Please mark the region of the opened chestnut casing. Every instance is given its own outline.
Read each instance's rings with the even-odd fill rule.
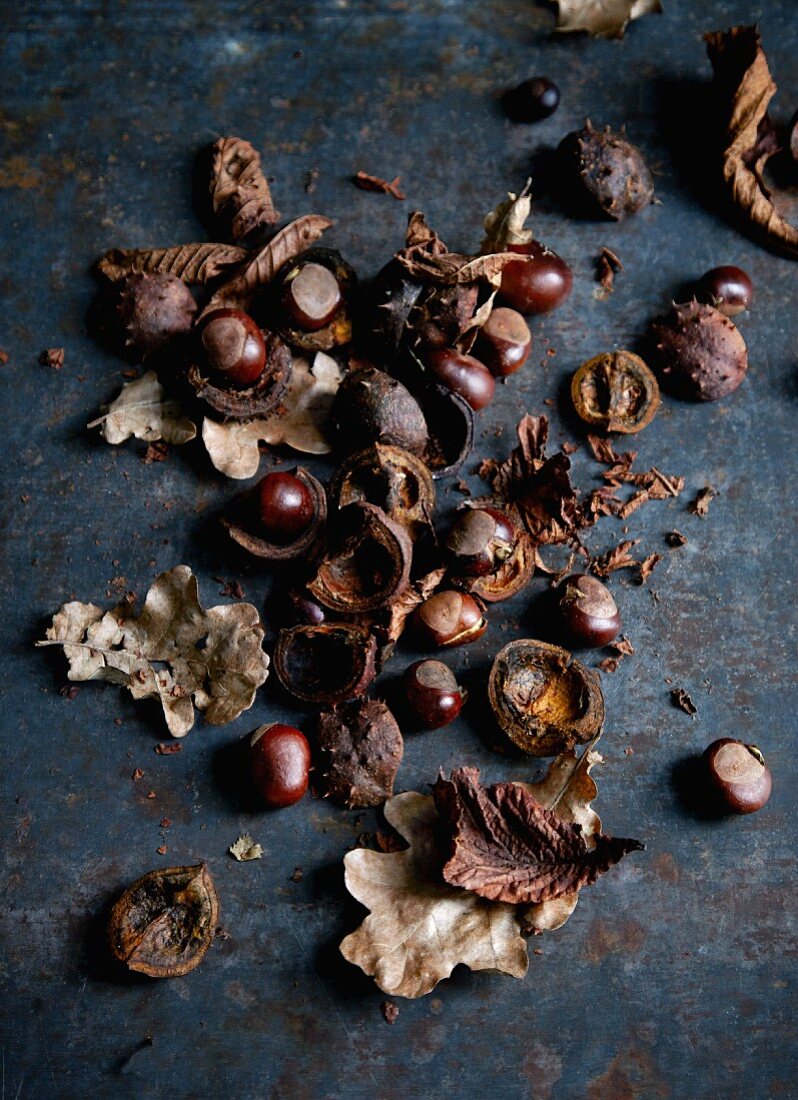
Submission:
[[[349,303],[358,281],[355,271],[344,259],[338,251],[322,247],[308,249],[290,260],[276,273],[270,289],[274,293],[279,294],[295,269],[311,263],[327,268],[336,277],[342,296],[342,304],[333,318],[320,329],[308,330],[302,328],[283,315],[282,323],[278,327],[279,334],[288,343],[305,351],[326,351],[349,343],[352,338],[352,324],[349,312]],[[274,311],[282,312],[275,303],[270,303],[269,316]]]
[[[429,532],[436,501],[436,493],[433,478],[427,466],[420,458],[401,448],[378,443],[352,455],[341,464],[333,478],[330,489],[331,496],[341,508],[356,502],[366,502],[378,506],[390,518],[405,528],[413,540]]]
[[[377,641],[367,630],[349,623],[325,623],[315,625],[302,625],[281,630],[274,651],[274,668],[280,682],[289,693],[304,702],[336,704],[363,694],[376,675]]]
[[[223,517],[221,522],[231,539],[253,556],[273,561],[286,561],[308,553],[318,540],[324,528],[327,516],[327,498],[323,485],[303,467],[297,467],[289,472],[301,481],[309,491],[313,502],[313,519],[308,528],[291,543],[281,544],[270,541],[257,533],[257,513],[254,496],[254,490],[240,496],[231,510],[229,517]]]
[[[262,329],[266,350],[266,361],[262,374],[252,386],[246,388],[222,387],[203,374],[203,370],[197,362],[192,362],[187,369],[187,380],[198,397],[227,418],[241,420],[264,416],[276,408],[285,392],[292,373],[292,358],[288,346],[274,333]]]

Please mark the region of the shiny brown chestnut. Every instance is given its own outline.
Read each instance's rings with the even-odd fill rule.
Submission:
[[[445,541],[445,548],[448,553],[453,571],[459,576],[470,577],[484,576],[496,571],[505,560],[509,558],[518,539],[518,529],[508,515],[497,509],[492,508],[467,509],[453,522]]]
[[[298,265],[289,271],[284,280],[282,299],[283,308],[297,325],[308,331],[317,331],[331,322],[342,305],[343,297],[340,285],[333,271],[319,263],[310,262]]]
[[[481,604],[470,594],[453,590],[444,590],[434,594],[415,609],[414,616],[414,627],[421,639],[428,644],[441,647],[452,647],[474,642],[483,635],[488,626]]]
[[[608,588],[593,576],[577,573],[564,579],[553,593],[556,621],[554,625],[557,636],[565,645],[574,648],[596,648],[609,644],[621,630],[621,617],[616,603]]]
[[[307,554],[320,538],[327,518],[327,500],[324,486],[301,466],[289,472],[269,474],[250,490],[233,501],[221,521],[230,538],[247,552],[255,557],[278,561],[287,561]],[[308,498],[310,502],[309,513],[307,506]]]
[[[502,306],[493,309],[488,319],[479,331],[474,349],[477,358],[487,366],[494,376],[503,377],[513,374],[521,368],[527,360],[532,344],[532,336],[524,317],[516,310]]]
[[[255,490],[258,504],[259,522],[264,535],[268,540],[279,545],[286,545],[293,542],[308,529],[314,518],[314,503],[311,493],[304,482],[291,473],[271,472],[261,479]]]
[[[222,308],[211,311],[203,316],[198,326],[197,331],[208,366],[215,375],[225,380],[227,384],[242,388],[249,386],[257,380],[263,372],[266,361],[266,350],[264,338],[256,322],[244,311],[228,308]]]
[[[756,812],[766,804],[771,794],[772,780],[771,774],[758,747],[729,738],[715,740],[705,751],[704,758],[710,782],[724,808],[731,813],[745,814]]]
[[[311,758],[310,748],[307,740],[299,729],[279,723],[273,723],[260,727],[251,734],[249,749],[251,771],[254,783],[266,804],[274,808],[282,808],[298,802],[307,791]]]
[[[505,111],[512,121],[524,123],[534,123],[550,117],[558,107],[560,99],[559,88],[552,80],[544,76],[536,76],[525,80],[504,94],[502,100]]]
[[[462,396],[475,411],[482,409],[492,402],[495,390],[495,379],[486,366],[473,356],[460,352],[453,348],[434,348],[425,353],[424,360],[428,368],[441,383],[453,392]]]
[[[447,665],[440,661],[428,659],[415,662],[406,669],[402,681],[405,709],[412,722],[420,728],[435,729],[443,727],[457,718],[465,701],[466,693],[458,684],[455,675]]]
[[[748,274],[741,268],[731,265],[723,265],[712,269],[704,274],[698,284],[697,295],[699,300],[713,306],[728,317],[732,317],[748,309],[753,293],[753,284]]]
[[[525,315],[546,313],[560,306],[570,294],[573,284],[573,275],[570,267],[561,257],[537,240],[533,240],[527,243],[511,244],[506,245],[506,251],[519,253],[520,258],[505,265],[502,271],[499,292],[499,298],[502,303]]]

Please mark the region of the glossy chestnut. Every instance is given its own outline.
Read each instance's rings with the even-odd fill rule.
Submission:
[[[491,508],[467,509],[456,518],[449,531],[445,543],[445,547],[450,559],[452,569],[459,577],[479,577],[495,572],[510,556],[518,539],[518,529],[509,516],[497,509]]]
[[[576,573],[571,575],[561,582],[553,594],[554,600],[555,631],[559,640],[571,648],[596,648],[606,645],[617,636],[621,628],[621,617],[616,603],[608,588],[594,576]]]
[[[256,787],[266,804],[274,808],[286,807],[299,801],[307,791],[311,759],[310,747],[307,740],[300,730],[287,725],[274,723],[260,727],[251,735],[249,749],[251,773]]]
[[[744,814],[756,812],[766,804],[771,794],[772,784],[771,774],[758,747],[729,738],[715,740],[705,751],[704,758],[710,783],[724,809],[730,812]]]
[[[479,332],[474,349],[479,360],[485,364],[495,377],[503,377],[513,374],[523,366],[527,359],[532,345],[532,335],[524,318],[517,310],[501,306],[493,309],[488,319]]]
[[[236,309],[222,308],[207,313],[199,323],[198,332],[207,364],[213,373],[230,385],[243,388],[252,385],[262,374],[266,361],[266,348],[264,338],[257,324],[248,314]]]
[[[404,707],[411,721],[420,728],[435,729],[442,727],[457,719],[465,700],[465,692],[460,687],[454,674],[448,666],[440,661],[428,659],[415,662],[406,669],[403,678]]]
[[[282,297],[282,306],[294,322],[302,328],[309,331],[319,330],[331,322],[343,304],[343,296],[340,284],[333,271],[320,263],[310,262],[298,265],[289,271],[285,278]]]
[[[560,95],[558,86],[546,76],[536,76],[523,81],[519,85],[505,93],[503,97],[503,106],[509,118],[516,122],[531,123],[540,121],[551,116],[559,105]]]
[[[495,390],[495,379],[486,366],[473,356],[458,351],[452,348],[438,348],[427,351],[425,355],[426,365],[438,380],[451,391],[463,397],[473,410],[477,411],[487,406],[492,401]]]
[[[260,528],[266,538],[279,545],[286,545],[293,542],[308,529],[314,517],[313,499],[306,485],[297,477],[289,473],[272,472],[261,479],[256,488],[256,496]]]
[[[731,265],[723,265],[710,270],[703,275],[698,285],[698,295],[699,300],[711,305],[730,318],[748,309],[753,293],[753,283],[748,274],[741,268]]]
[[[562,304],[571,292],[574,279],[570,267],[559,255],[548,249],[539,241],[534,240],[525,244],[507,244],[507,251],[519,253],[523,258],[509,263],[502,269],[499,297],[502,303],[526,315],[550,312]]]
[[[473,642],[482,636],[487,628],[487,621],[484,616],[481,604],[470,594],[452,590],[444,590],[434,594],[415,609],[414,616],[414,627],[422,641],[429,645],[444,647],[452,647]]]

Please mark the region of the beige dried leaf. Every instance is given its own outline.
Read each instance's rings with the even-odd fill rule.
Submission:
[[[101,416],[89,423],[88,428],[101,426],[101,434],[110,444],[120,444],[132,436],[150,443],[160,440],[177,445],[188,442],[196,437],[196,426],[183,412],[178,402],[165,398],[165,392],[154,372],[150,371],[133,381],[124,384],[118,397],[109,406],[103,406]]]
[[[229,219],[232,239],[238,241],[245,238],[263,225],[274,225],[280,217],[273,204],[268,182],[262,170],[260,154],[248,141],[234,136],[223,136],[213,144],[210,192],[214,214]]]
[[[557,0],[559,9],[557,29],[563,32],[587,31],[594,36],[608,38],[621,38],[629,22],[648,14],[663,12],[661,0]]]
[[[206,721],[213,725],[226,724],[252,705],[257,688],[267,679],[269,659],[261,647],[264,631],[256,608],[246,602],[203,609],[199,602],[197,580],[188,566],[181,565],[159,575],[149,589],[141,614],[135,618],[129,606],[121,605],[105,613],[98,606],[73,601],[62,605],[41,645],[61,645],[69,662],[68,678],[73,681],[104,680],[127,686],[135,699],[158,696],[168,728],[174,737],[184,736],[194,725],[194,706],[205,711]]]
[[[480,246],[482,253],[491,253],[502,252],[510,245],[529,244],[534,238],[533,231],[525,226],[531,210],[531,180],[527,180],[525,187],[518,195],[508,191],[508,198],[500,203],[496,208],[487,214],[484,220],[485,237]]]
[[[411,845],[403,852],[381,853],[362,848],[348,853],[344,860],[346,886],[352,896],[371,911],[358,929],[343,940],[340,949],[345,958],[375,978],[377,986],[389,995],[413,998],[427,994],[461,962],[473,970],[489,970],[523,978],[528,966],[526,943],[521,935],[514,906],[489,901],[470,892],[447,886],[440,875],[444,858],[437,839],[438,817],[432,797],[411,792],[395,796],[384,805],[385,818]]]
[[[263,851],[262,846],[258,843],[254,842],[252,837],[249,833],[239,836],[235,842],[228,848],[228,852],[238,861],[248,861],[262,858]]]
[[[343,376],[339,364],[322,351],[315,356],[312,366],[305,358],[294,356],[290,383],[281,403],[280,411],[271,417],[244,422],[219,423],[208,418],[203,421],[202,438],[214,467],[230,478],[245,479],[256,475],[260,461],[259,443],[264,442],[275,446],[283,444],[305,454],[325,454],[330,452],[331,445],[325,433],[332,401]]]
[[[96,264],[96,270],[111,282],[119,282],[132,273],[171,274],[190,285],[207,283],[244,262],[250,254],[246,249],[230,244],[205,242],[173,246],[168,248],[144,249],[111,249]]]

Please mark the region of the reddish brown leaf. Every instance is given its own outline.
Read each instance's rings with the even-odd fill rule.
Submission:
[[[640,584],[643,584],[651,574],[658,563],[662,560],[661,555],[654,553],[645,558],[639,565],[639,576],[638,580]]]
[[[40,364],[55,370],[61,370],[64,364],[65,352],[64,348],[48,348],[41,352],[39,359]]]
[[[397,200],[404,200],[407,196],[399,189],[400,177],[396,177],[390,182],[379,177],[368,174],[362,171],[358,171],[353,178],[354,185],[363,190],[368,191],[389,194]]]
[[[597,576],[606,578],[614,571],[626,568],[632,568],[640,564],[628,553],[640,540],[636,540],[623,540],[614,548],[595,560],[592,565],[592,570]]]
[[[213,211],[217,218],[222,218],[229,222],[231,236],[234,241],[240,241],[262,226],[274,225],[279,221],[280,215],[273,205],[268,181],[262,171],[260,155],[248,141],[234,136],[223,136],[213,144],[210,189]]]
[[[700,517],[705,517],[708,511],[711,502],[717,494],[713,488],[707,486],[699,491],[695,498],[688,505],[688,511]]]

